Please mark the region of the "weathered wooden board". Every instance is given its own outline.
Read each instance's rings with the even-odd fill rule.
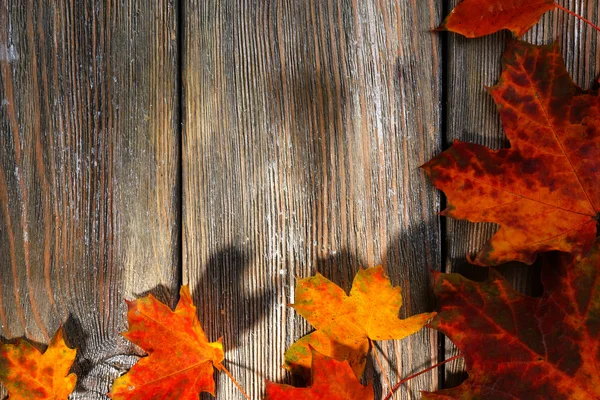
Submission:
[[[501,72],[501,58],[511,33],[503,32],[478,39],[466,39],[458,35],[446,34],[447,56],[445,60],[447,81],[445,86],[447,99],[447,136],[445,145],[450,146],[454,138],[481,144],[495,149],[508,146],[494,102],[484,87],[496,84]],[[585,88],[591,87],[600,74],[600,34],[592,28],[564,12],[558,10],[546,14],[539,23],[522,39],[535,44],[548,44],[557,39],[561,45],[567,68],[577,84]],[[477,224],[447,219],[447,251],[446,267],[447,271],[459,272],[472,279],[483,279],[487,274],[487,269],[467,264],[466,257],[467,253],[474,254],[489,239],[496,230],[495,224]],[[539,279],[539,266],[516,264],[500,267],[499,271],[505,275],[517,289],[529,294],[538,294],[542,291]],[[596,0],[566,0],[558,2],[563,6],[588,18],[598,24],[600,20],[600,6]],[[464,377],[462,359],[447,365],[445,387],[456,386]],[[446,340],[446,357],[457,354],[451,342]],[[459,1],[452,0],[450,6],[454,7]]]
[[[4,339],[24,336],[44,344],[61,323],[65,325],[68,341],[80,350],[75,370],[80,375],[76,398],[102,398],[119,372],[118,365],[130,362],[130,347],[118,333],[126,329],[124,297],[133,297],[149,290],[162,291],[164,299],[179,284],[179,144],[178,140],[176,14],[173,4],[166,0],[139,4],[117,1],[9,0],[0,2],[0,208],[0,333]]]
[[[403,316],[430,310],[434,307],[429,291],[429,270],[440,268],[439,196],[418,167],[440,151],[441,62],[438,35],[429,31],[440,18],[440,1],[272,1],[186,1],[184,29],[183,71],[185,108],[183,142],[183,282],[191,284],[203,323],[212,340],[223,335],[228,367],[254,399],[263,396],[263,379],[283,381],[286,375],[281,367],[285,349],[309,330],[307,324],[286,305],[293,301],[295,279],[319,271],[347,290],[359,266],[385,265],[394,283],[401,285],[405,293]],[[370,367],[366,376],[376,381],[376,398],[398,379],[429,365],[437,359],[437,333],[425,329],[407,340],[378,344],[383,367]],[[408,383],[397,399],[419,398],[418,390],[437,388],[436,373],[427,374]],[[218,395],[227,399],[242,398],[226,376],[218,378]]]

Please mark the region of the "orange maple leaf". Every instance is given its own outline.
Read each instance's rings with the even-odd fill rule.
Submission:
[[[464,0],[456,6],[437,30],[446,30],[458,33],[470,38],[484,36],[505,29],[510,30],[515,36],[520,37],[539,21],[540,17],[548,11],[552,10],[557,6],[553,0]]]
[[[495,265],[514,260],[530,264],[535,260],[537,253],[555,250],[572,253],[579,259],[589,250],[595,238],[600,203],[600,97],[597,91],[584,91],[576,85],[569,76],[557,45],[536,46],[521,42],[513,42],[503,58],[504,69],[499,82],[490,92],[498,106],[504,128],[512,148],[494,151],[479,145],[456,141],[452,147],[422,166],[435,185],[446,193],[449,204],[443,215],[475,222],[496,222],[501,228],[476,256],[474,263],[481,265]]]
[[[367,386],[361,385],[347,361],[341,362],[329,357],[327,357],[313,350],[312,353],[312,385],[308,388],[298,388],[287,385],[267,382],[266,387],[266,396],[265,400],[374,400],[374,394],[372,383]]]
[[[360,269],[355,277],[349,297],[341,288],[318,273],[315,276],[299,280],[296,286],[295,302],[292,306],[296,311],[310,322],[317,330],[294,343],[285,353],[285,366],[297,373],[303,373],[311,366],[311,347],[321,353],[339,360],[347,360],[357,376],[362,375],[371,340],[382,340],[401,339],[421,329],[435,313],[419,314],[403,320],[397,318],[402,304],[401,288],[392,286],[382,266],[366,269]]]
[[[66,400],[75,387],[77,378],[75,374],[68,374],[76,356],[76,350],[67,347],[63,337],[63,329],[59,328],[52,339],[47,349],[43,354],[26,340],[18,339],[15,344],[0,344],[0,380],[7,388],[10,400],[40,400],[45,399]]]
[[[208,392],[214,395],[215,387],[212,368],[222,369],[224,354],[221,341],[209,343],[197,317],[196,310],[191,297],[188,286],[182,286],[180,292],[180,300],[174,311],[150,295],[128,303],[128,312],[129,330],[122,335],[149,353],[149,357],[144,357],[127,373],[116,380],[109,395],[114,400],[136,400],[160,398],[166,398],[182,400],[197,400],[200,392]]]

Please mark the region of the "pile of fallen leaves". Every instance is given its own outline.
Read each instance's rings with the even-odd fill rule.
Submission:
[[[488,90],[496,103],[511,147],[497,150],[458,141],[422,167],[434,184],[446,194],[449,205],[442,215],[474,222],[494,222],[501,227],[470,262],[489,268],[512,260],[530,264],[541,254],[544,292],[541,298],[528,297],[513,290],[493,268],[486,282],[473,282],[457,274],[433,273],[434,290],[439,302],[439,313],[434,312],[398,319],[402,299],[399,287],[393,287],[381,266],[359,270],[349,294],[320,274],[297,281],[293,308],[316,329],[296,342],[285,352],[285,367],[310,382],[306,388],[266,382],[266,400],[294,399],[374,400],[373,387],[360,382],[373,341],[401,339],[415,332],[431,321],[429,326],[446,334],[463,353],[469,377],[461,386],[422,394],[424,399],[600,399],[600,240],[596,240],[600,208],[600,93],[582,90],[572,81],[564,65],[558,45],[536,46],[514,39],[503,56],[503,71],[497,85]],[[183,285],[175,311],[150,295],[128,303],[129,330],[123,335],[148,353],[128,372],[116,380],[108,396],[114,399],[198,399],[200,392],[215,393],[214,368],[231,376],[224,366],[224,352],[221,341],[209,342],[200,324],[188,287]],[[9,399],[66,399],[75,387],[76,375],[68,374],[77,353],[66,345],[63,330],[59,328],[44,354],[26,340],[0,345],[0,379],[9,391]],[[463,0],[438,28],[477,38],[506,28],[519,37],[535,24],[543,13],[561,7],[551,0]]]

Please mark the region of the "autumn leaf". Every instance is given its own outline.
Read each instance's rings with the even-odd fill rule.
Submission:
[[[174,311],[150,295],[128,303],[128,312],[129,330],[122,335],[149,353],[149,357],[144,357],[127,373],[116,380],[109,395],[113,400],[127,400],[169,398],[181,400],[197,400],[201,392],[208,392],[214,395],[215,387],[213,376],[213,366],[220,370],[224,356],[221,341],[209,343],[196,315],[196,308],[193,303],[188,286],[182,286],[180,292],[180,300]]]
[[[297,388],[287,385],[267,382],[266,389],[266,400],[374,400],[374,395],[373,387],[371,383],[367,386],[362,386],[354,374],[352,369],[347,361],[341,362],[329,357],[327,357],[313,350],[312,353],[312,385],[308,388]]]
[[[423,166],[435,185],[446,193],[449,204],[443,215],[475,222],[494,222],[500,225],[500,229],[476,256],[474,263],[481,265],[496,265],[513,260],[531,264],[539,252],[557,250],[571,253],[580,258],[588,251],[595,238],[600,206],[600,131],[600,97],[596,91],[584,91],[575,85],[567,72],[557,44],[546,46],[536,46],[521,42],[513,42],[503,58],[504,69],[499,82],[490,92],[498,107],[506,134],[511,144],[511,148],[494,151],[479,145],[456,141],[452,147]]]
[[[470,38],[478,37],[494,33],[504,29],[510,30],[515,36],[520,37],[539,21],[540,17],[546,12],[554,9],[557,4],[552,0],[464,0],[455,7],[438,29],[455,32]]]
[[[473,282],[457,274],[435,274],[435,291],[442,309],[430,325],[445,334],[454,342],[464,355],[469,376],[467,381],[455,388],[426,394],[423,399],[471,399],[475,398],[504,399],[519,399],[588,400],[600,398],[600,244],[598,240],[586,258],[577,263],[571,255],[563,253],[557,257],[547,257],[543,270],[544,295],[540,298],[528,297],[513,290],[503,278],[493,270],[489,279],[482,283]]]
[[[362,376],[371,340],[380,340],[401,339],[421,329],[424,325],[435,313],[421,314],[402,320],[397,317],[402,303],[401,288],[392,286],[382,266],[368,269],[360,269],[355,277],[349,297],[341,288],[318,273],[315,276],[299,280],[296,286],[294,309],[311,323],[317,330],[294,343],[285,354],[286,367],[299,374],[311,366],[311,347],[320,353],[340,360],[348,360],[357,377]]]
[[[76,356],[76,351],[67,347],[63,337],[63,329],[59,328],[52,339],[47,349],[43,354],[26,340],[18,339],[15,344],[0,344],[0,380],[7,388],[10,400],[30,400],[43,399],[66,400],[75,387],[77,378],[75,374],[68,374]]]

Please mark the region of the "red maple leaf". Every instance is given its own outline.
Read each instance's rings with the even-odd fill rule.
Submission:
[[[452,31],[471,38],[487,35],[505,29],[510,30],[515,36],[520,37],[539,21],[540,17],[546,12],[553,9],[557,6],[553,0],[464,0],[455,7],[438,29]]]
[[[109,395],[114,400],[139,400],[165,398],[183,400],[197,400],[200,392],[208,392],[214,395],[215,387],[213,375],[213,366],[221,370],[224,357],[223,349],[220,341],[209,343],[196,315],[196,309],[187,286],[182,286],[180,292],[180,301],[174,311],[150,295],[127,303],[129,308],[128,312],[129,330],[122,335],[149,353],[149,357],[144,357],[127,373],[116,380]]]
[[[374,400],[374,395],[372,384],[366,386],[362,386],[356,377],[350,365],[347,361],[341,362],[312,350],[312,385],[307,388],[298,388],[287,385],[267,382],[266,389],[266,400]]]
[[[600,399],[600,241],[597,241],[588,255],[579,263],[573,256],[563,253],[556,257],[548,257],[543,269],[544,295],[540,298],[529,297],[514,291],[499,274],[492,270],[490,278],[484,283],[473,282],[457,274],[434,274],[434,289],[442,308],[430,325],[445,334],[454,342],[464,355],[469,376],[466,382],[455,388],[426,394],[423,399],[460,399],[485,398],[494,399],[585,400]]]
[[[600,97],[597,91],[584,91],[574,84],[565,67],[558,45],[536,46],[521,42],[513,42],[503,58],[504,70],[498,84],[490,90],[499,110],[506,134],[511,144],[511,148],[494,151],[479,145],[455,141],[453,146],[423,166],[435,185],[447,194],[449,204],[443,215],[475,222],[497,222],[501,228],[476,256],[474,263],[481,265],[496,265],[513,260],[532,263],[539,252],[557,250],[571,253],[579,258],[587,252],[595,238],[600,206],[600,187],[597,183],[600,178]]]

